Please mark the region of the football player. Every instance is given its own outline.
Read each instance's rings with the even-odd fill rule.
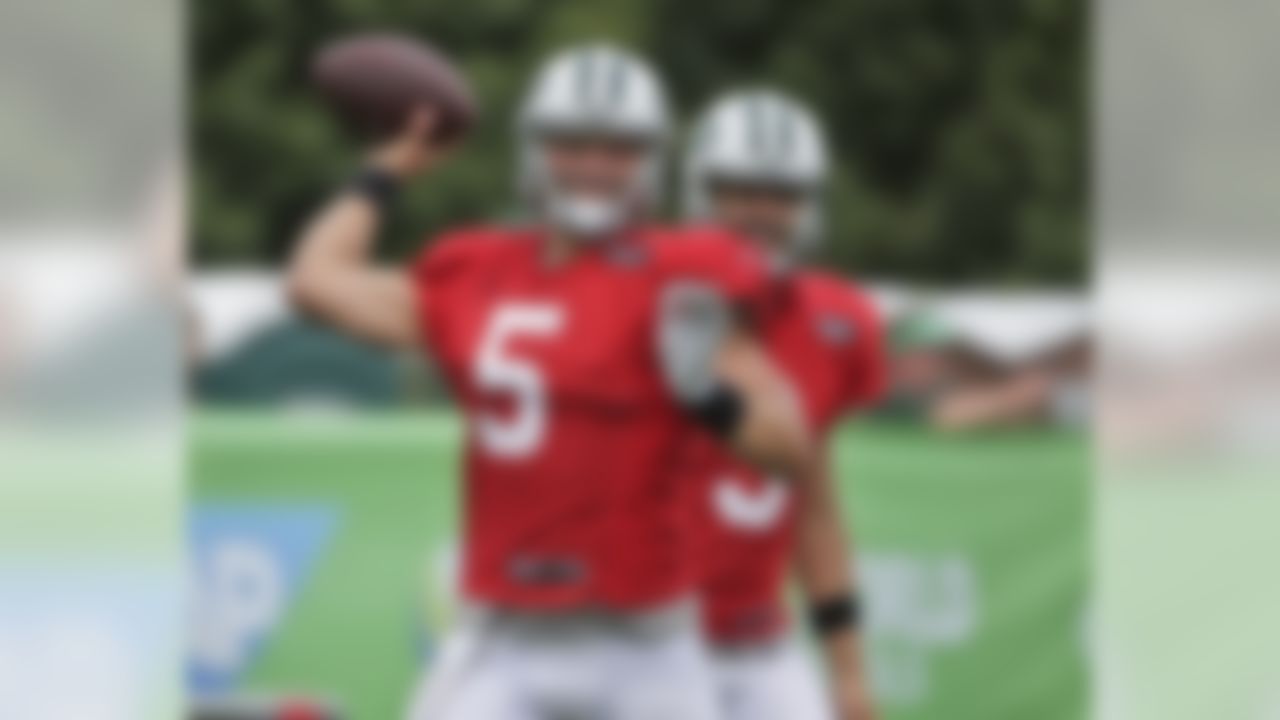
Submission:
[[[730,720],[870,719],[873,713],[858,645],[858,602],[853,593],[852,570],[835,491],[824,473],[807,476],[817,482],[781,484],[715,447],[697,470],[707,483],[701,506],[708,542],[703,600],[704,626],[712,644],[723,714]],[[689,216],[720,222],[756,243],[770,257],[771,281],[757,317],[762,341],[799,396],[808,423],[819,437],[825,437],[844,413],[869,404],[881,390],[885,373],[880,327],[871,301],[847,279],[800,265],[821,234],[823,187],[827,172],[827,152],[822,130],[810,112],[788,97],[767,90],[728,95],[713,105],[694,129],[686,157],[685,202]],[[825,693],[803,650],[787,636],[783,593],[786,576],[794,568],[806,595],[813,626],[827,662],[834,698]]]
[[[567,717],[630,720],[700,720],[717,714],[696,608],[695,525],[683,479],[670,472],[710,430],[745,459],[792,478],[822,470],[818,454],[794,399],[760,347],[738,320],[762,290],[767,273],[757,252],[719,230],[658,226],[646,220],[655,202],[669,122],[659,81],[644,63],[624,51],[593,45],[557,55],[537,75],[518,116],[519,190],[529,221],[513,226],[489,224],[453,230],[430,242],[411,267],[379,267],[372,259],[376,235],[394,189],[438,163],[443,150],[430,144],[432,112],[419,109],[402,135],[376,148],[358,177],[314,217],[300,241],[288,273],[291,296],[300,308],[341,331],[389,346],[427,349],[441,369],[467,419],[462,584],[466,603],[411,711],[412,718],[436,720],[514,720]]]

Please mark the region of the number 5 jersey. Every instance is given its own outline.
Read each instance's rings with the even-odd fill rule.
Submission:
[[[641,228],[610,242],[580,247],[569,260],[550,264],[539,230],[483,227],[451,233],[430,245],[413,266],[423,338],[466,418],[463,554],[463,587],[468,599],[507,606],[548,609],[595,605],[618,609],[641,609],[693,592],[697,581],[696,531],[684,467],[705,437],[681,412],[665,386],[658,359],[656,325],[660,292],[674,282],[692,280],[712,285],[734,302],[750,304],[766,287],[764,263],[748,245],[719,231],[705,228]]]

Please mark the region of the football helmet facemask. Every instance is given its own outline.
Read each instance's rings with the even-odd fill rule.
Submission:
[[[655,72],[634,54],[606,45],[593,45],[567,50],[550,59],[538,73],[521,107],[517,127],[520,155],[519,192],[531,210],[552,224],[581,239],[597,239],[608,236],[647,212],[656,202],[669,121],[665,94]],[[604,138],[638,144],[643,156],[622,191],[601,195],[566,187],[553,173],[548,159],[549,145],[555,138]]]
[[[776,189],[798,196],[799,207],[774,261],[788,267],[796,255],[814,248],[821,236],[823,215],[822,194],[828,172],[828,151],[823,131],[813,114],[795,100],[774,91],[756,90],[731,94],[714,103],[694,127],[685,160],[683,204],[686,215],[692,219],[715,220],[713,191],[718,183]]]

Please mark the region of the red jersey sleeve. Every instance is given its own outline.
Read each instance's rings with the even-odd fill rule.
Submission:
[[[855,330],[855,336],[850,346],[847,362],[845,404],[851,410],[863,409],[878,403],[884,394],[888,383],[888,361],[884,327],[879,312],[872,299],[863,292],[855,288],[846,288],[844,294],[844,311]]]
[[[476,231],[462,230],[446,233],[428,243],[413,262],[411,272],[420,332],[424,343],[436,353],[448,345],[450,307],[456,303],[460,288],[477,267],[477,251],[483,242]]]
[[[664,273],[668,278],[694,280],[704,282],[716,288],[732,302],[748,308],[764,294],[770,275],[763,255],[750,243],[728,231],[713,227],[692,227],[681,229],[663,244]]]

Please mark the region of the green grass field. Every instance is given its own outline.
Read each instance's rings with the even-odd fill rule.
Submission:
[[[894,593],[895,621],[872,634],[873,651],[892,691],[885,704],[891,718],[1075,718],[1084,716],[1085,689],[1078,637],[1086,570],[1088,453],[1082,436],[1036,431],[973,437],[940,437],[908,428],[859,423],[839,433],[837,451],[845,509],[853,518],[858,547],[910,572]],[[419,666],[423,640],[442,616],[435,561],[456,531],[458,422],[447,412],[334,418],[203,412],[194,421],[191,448],[197,503],[330,504],[341,511],[341,527],[302,593],[248,674],[247,692],[310,692],[337,700],[355,720],[398,718]],[[951,582],[957,562],[972,573],[972,587]]]

